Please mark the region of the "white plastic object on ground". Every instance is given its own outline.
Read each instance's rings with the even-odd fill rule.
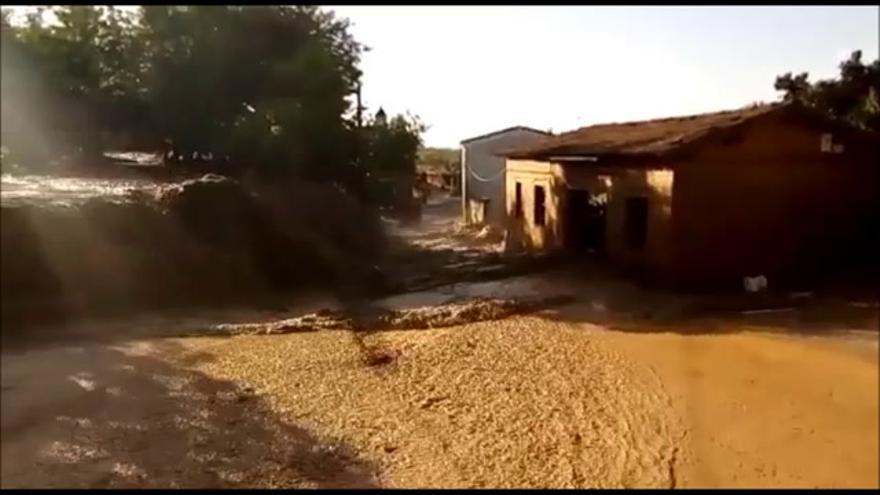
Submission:
[[[767,279],[764,275],[760,275],[755,277],[744,277],[744,287],[747,292],[757,292],[761,291],[766,290],[767,286]]]

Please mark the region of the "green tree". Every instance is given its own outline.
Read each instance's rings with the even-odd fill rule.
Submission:
[[[405,199],[399,195],[413,192],[407,188],[401,189],[402,185],[415,179],[418,153],[422,143],[421,135],[426,127],[416,116],[408,115],[397,115],[386,121],[369,120],[361,131],[362,150],[363,150],[361,165],[367,178],[366,185],[372,191],[372,200],[381,204],[399,203]]]
[[[52,140],[69,143],[94,160],[111,144],[111,136],[120,133],[133,134],[163,145],[178,160],[185,163],[196,153],[219,157],[224,172],[252,172],[268,181],[291,176],[354,187],[363,183],[367,171],[412,167],[422,128],[415,120],[399,116],[381,128],[359,129],[353,120],[351,100],[361,76],[358,66],[363,48],[350,34],[348,21],[314,6],[142,6],[132,14],[106,7],[71,6],[52,9],[58,22],[47,26],[38,10],[21,26],[4,28],[3,49],[17,51],[15,73],[26,77],[7,77],[5,68],[14,66],[4,58],[4,90],[27,93],[34,82],[45,83],[44,98],[36,96],[8,111],[4,104],[4,125],[8,118],[24,124],[32,117],[64,137]],[[19,148],[27,136],[41,134],[23,126],[20,132],[7,133],[5,124],[3,142]]]
[[[52,140],[62,146],[69,144],[90,164],[100,160],[105,146],[103,133],[134,122],[139,66],[133,50],[137,37],[131,16],[118,9],[89,6],[64,6],[51,9],[59,22],[47,26],[42,20],[42,8],[30,15],[23,26],[3,38],[4,47],[15,53],[12,58],[17,65],[5,67],[21,82],[37,83],[52,101],[52,111],[34,111],[39,105],[32,101],[19,118],[32,118],[40,120],[43,131],[52,134]],[[19,92],[26,90],[20,84],[15,90]]]
[[[0,41],[0,90],[2,94],[0,140],[7,151],[4,164],[16,164],[25,167],[44,165],[52,158],[64,153],[63,140],[54,132],[67,114],[57,111],[61,102],[49,88],[53,82],[47,64],[40,64],[34,40],[42,41],[46,37],[40,28],[39,11],[29,15],[23,26],[12,26],[10,11],[4,10],[2,30]],[[51,118],[57,112],[58,119]]]
[[[454,148],[441,148],[427,147],[421,149],[419,153],[419,166],[424,168],[446,173],[454,173],[458,169],[460,158],[460,151]]]
[[[419,150],[422,144],[421,135],[425,128],[424,124],[416,117],[411,115],[396,115],[385,123],[372,121],[364,129],[364,133],[366,145],[366,155],[364,161],[365,168],[373,172],[391,174],[414,174]]]
[[[784,101],[795,101],[816,109],[834,118],[864,129],[880,131],[880,58],[867,66],[862,61],[862,51],[854,51],[849,58],[839,64],[840,76],[836,79],[821,80],[810,84],[807,72],[796,75],[788,73],[777,77],[774,88],[784,92],[783,97]]]
[[[317,180],[327,180],[340,175],[340,169],[352,162],[351,129],[345,120],[349,105],[347,98],[353,91],[359,75],[357,68],[360,47],[347,32],[347,23],[313,7],[219,7],[215,6],[181,7],[148,6],[143,9],[150,68],[146,85],[156,132],[169,140],[176,151],[185,156],[194,152],[209,152],[227,157],[233,163],[257,170],[267,176],[294,174]]]

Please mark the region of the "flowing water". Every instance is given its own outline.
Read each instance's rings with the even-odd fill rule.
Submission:
[[[4,173],[0,178],[0,203],[4,206],[23,204],[36,204],[69,205],[82,203],[89,199],[98,197],[123,200],[133,191],[155,192],[162,184],[152,179],[142,178],[94,178],[60,177],[33,175],[15,176]]]

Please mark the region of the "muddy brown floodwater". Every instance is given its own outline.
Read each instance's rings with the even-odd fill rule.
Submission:
[[[219,356],[199,369],[212,377],[247,382],[267,397],[272,407],[294,422],[307,421],[330,436],[347,438],[357,447],[358,455],[379,467],[383,486],[414,487],[671,486],[669,471],[680,432],[661,384],[656,378],[571,326],[526,317],[431,331],[389,331],[369,337],[368,346],[388,350],[395,359],[381,366],[363,366],[349,335],[337,331],[269,341],[254,337],[186,342],[189,349]]]
[[[376,332],[358,344],[353,332],[337,330],[282,335],[156,339],[120,345],[92,344],[3,356],[2,486],[62,486],[487,487],[877,487],[877,358],[869,343],[746,332],[721,335],[619,332],[586,323],[572,323],[537,315],[428,330]],[[363,360],[364,346],[388,358],[370,362]]]
[[[67,340],[41,346],[3,349],[0,430],[0,485],[4,487],[718,487],[878,487],[878,362],[876,300],[845,325],[827,319],[813,325],[808,313],[832,314],[820,307],[783,313],[788,320],[756,325],[740,318],[676,319],[671,298],[634,291],[619,283],[570,285],[546,274],[489,282],[451,285],[420,293],[403,294],[378,302],[393,323],[361,332],[329,325],[311,332],[270,335],[255,329],[255,318],[270,326],[292,315],[247,315],[223,319],[257,335],[175,337],[209,321],[137,321],[69,332]],[[491,321],[469,322],[459,305],[466,299],[552,298],[562,294],[576,294],[576,302],[525,314],[500,311],[507,306],[487,302]],[[412,314],[424,316],[409,329],[403,322]],[[431,328],[435,316],[450,326]],[[293,314],[314,313],[320,305]],[[340,316],[332,310],[314,314]]]
[[[677,469],[679,485],[694,487],[722,487],[877,488],[880,465],[878,439],[878,365],[876,340],[850,341],[833,338],[809,338],[747,332],[721,335],[633,334],[605,332],[602,340],[618,349],[626,356],[652,368],[665,385],[677,415],[688,428]]]

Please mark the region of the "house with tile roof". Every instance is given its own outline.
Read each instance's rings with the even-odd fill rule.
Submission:
[[[507,243],[510,250],[567,250],[574,253],[595,252],[633,273],[685,285],[741,285],[743,277],[763,275],[773,282],[796,282],[845,263],[868,259],[879,250],[880,214],[880,138],[875,134],[855,129],[795,104],[781,103],[683,117],[593,125],[554,136],[533,145],[510,147],[498,153],[506,158],[506,215]]]

